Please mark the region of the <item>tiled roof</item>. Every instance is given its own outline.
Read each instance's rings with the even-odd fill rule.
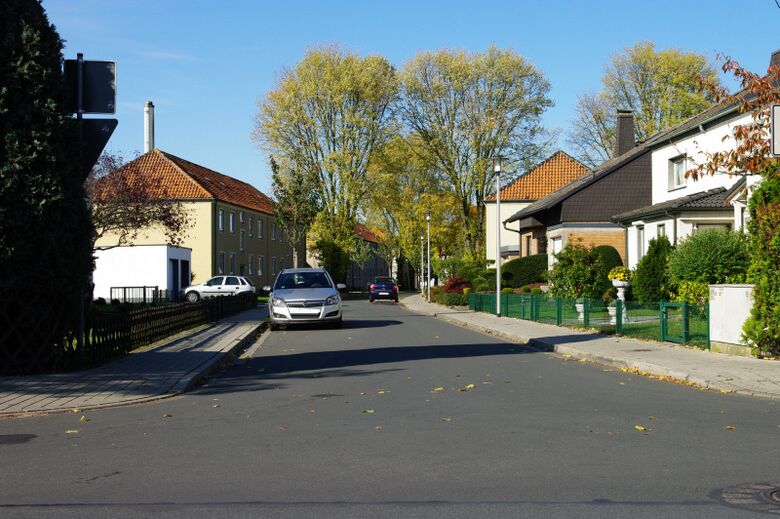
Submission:
[[[502,189],[501,190],[501,201],[537,200],[546,196],[568,182],[588,172],[587,167],[563,151],[558,151]],[[495,195],[491,195],[486,201],[495,200]]]
[[[719,187],[711,190],[700,192],[630,211],[615,216],[611,219],[616,222],[620,222],[624,223],[664,214],[668,212],[675,213],[685,210],[718,210],[722,211],[727,210],[724,206],[726,205],[726,198],[730,191],[723,187]]]
[[[120,169],[131,178],[141,179],[153,192],[154,196],[163,199],[213,199],[269,214],[273,214],[273,200],[249,184],[180,158],[155,148],[125,165]]]
[[[379,244],[379,238],[376,234],[363,224],[357,223],[355,226],[355,231],[358,236],[364,241]]]

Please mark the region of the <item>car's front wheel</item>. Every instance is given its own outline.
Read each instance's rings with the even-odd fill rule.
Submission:
[[[190,291],[185,296],[187,301],[191,303],[195,303],[199,301],[200,300],[200,296],[198,292],[194,291]]]

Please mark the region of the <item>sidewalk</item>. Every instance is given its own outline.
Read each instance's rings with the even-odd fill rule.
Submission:
[[[0,418],[20,415],[91,409],[138,403],[174,396],[191,388],[217,367],[222,359],[251,340],[265,319],[268,310],[264,307],[247,311],[179,335],[157,347],[111,362],[100,367],[78,372],[48,375],[0,377]]]
[[[689,382],[712,389],[780,400],[780,361],[773,361],[715,353],[675,345],[579,331],[573,329],[512,318],[499,318],[490,314],[465,310],[457,310],[436,304],[426,303],[419,294],[405,295],[401,302],[408,310],[434,316],[456,324],[537,348],[618,368],[626,368],[653,375],[668,377]]]

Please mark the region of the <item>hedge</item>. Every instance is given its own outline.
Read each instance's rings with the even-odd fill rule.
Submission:
[[[508,262],[501,267],[502,273],[502,278],[504,273],[511,273],[511,277],[504,284],[515,289],[530,284],[544,281],[544,276],[548,269],[548,259],[547,254],[537,254],[533,255],[514,259]]]

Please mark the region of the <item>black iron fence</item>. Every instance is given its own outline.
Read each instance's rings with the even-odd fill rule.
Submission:
[[[208,299],[195,303],[180,303],[129,310],[111,305],[93,306],[85,312],[84,337],[79,337],[77,322],[69,324],[65,335],[57,336],[45,332],[47,319],[61,320],[68,313],[62,312],[47,317],[38,314],[33,305],[21,305],[8,298],[0,298],[0,369],[0,374],[14,374],[60,372],[91,367],[124,355],[136,348],[143,346],[198,325],[211,323],[244,310],[257,307],[256,294],[244,293],[237,295]]]
[[[165,289],[161,289],[157,286],[130,286],[126,287],[110,287],[110,299],[118,301],[121,303],[151,303],[158,304],[162,302],[175,302],[180,300],[180,294],[170,290]]]

